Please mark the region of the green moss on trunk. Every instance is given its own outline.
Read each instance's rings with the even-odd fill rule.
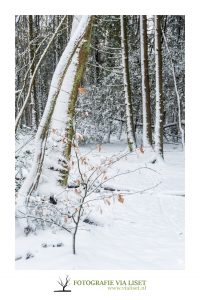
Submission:
[[[75,76],[72,90],[70,96],[67,111],[67,118],[68,118],[66,126],[66,140],[67,140],[64,153],[65,158],[67,163],[62,167],[64,167],[62,171],[61,172],[61,185],[66,186],[68,182],[69,170],[68,162],[70,161],[72,144],[73,139],[75,134],[74,127],[74,122],[75,108],[77,100],[78,94],[78,88],[80,87],[81,81],[83,77],[87,60],[89,52],[90,47],[91,35],[92,31],[93,17],[91,17],[91,18],[86,29],[86,31],[83,37],[83,40],[79,50],[77,67]]]

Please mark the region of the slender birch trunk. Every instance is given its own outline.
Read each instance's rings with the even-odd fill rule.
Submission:
[[[125,97],[126,113],[126,117],[127,135],[127,139],[128,145],[130,152],[132,152],[136,146],[135,129],[133,118],[133,110],[131,98],[131,87],[130,83],[129,66],[128,48],[127,33],[127,21],[126,16],[121,15],[120,17],[121,29],[121,38],[122,58],[122,65],[123,69],[124,87]]]
[[[140,17],[140,34],[141,56],[141,63],[142,85],[142,92],[143,114],[143,146],[145,147],[152,146],[152,137],[151,120],[151,116],[150,95],[150,89],[149,78],[148,57],[148,50],[147,29],[147,17],[142,15]]]
[[[155,131],[155,151],[158,159],[159,158],[164,158],[163,153],[163,99],[162,84],[163,86],[162,77],[162,57],[161,36],[161,16],[156,15],[154,18],[155,22],[155,52],[156,72],[156,110]]]

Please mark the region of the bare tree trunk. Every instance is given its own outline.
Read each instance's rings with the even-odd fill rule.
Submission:
[[[119,131],[117,137],[120,142],[122,134],[123,128],[123,123],[125,122],[121,121],[120,120]]]
[[[130,83],[129,66],[128,50],[127,31],[127,19],[126,21],[127,16],[120,15],[121,31],[121,37],[122,57],[122,63],[123,69],[124,85],[125,99],[126,111],[126,115],[127,135],[127,140],[130,152],[132,152],[136,146],[135,130],[133,118],[133,110],[131,98],[131,87]]]
[[[32,15],[28,15],[28,33],[29,51],[29,59],[30,71],[29,76],[30,74],[30,82],[31,82],[34,71],[35,64],[33,63],[32,63],[34,59],[35,46],[33,44],[34,37],[33,24],[33,17]],[[36,128],[38,126],[37,109],[36,100],[35,85],[35,81],[34,79],[31,89],[31,93],[30,97],[31,99],[30,103],[31,107],[31,116],[32,120],[31,125],[32,128]]]
[[[163,105],[162,84],[163,86],[162,79],[162,58],[161,37],[161,16],[156,15],[154,19],[155,19],[155,51],[156,71],[156,110],[155,131],[155,151],[158,159],[159,158],[164,158],[163,153]]]
[[[163,29],[162,32],[166,46],[169,56],[171,67],[173,75],[174,85],[177,98],[178,110],[178,120],[179,130],[181,134],[181,139],[183,148],[184,150],[184,130],[181,123],[181,107],[180,98],[177,85],[177,81],[176,79],[174,63],[173,62],[171,53],[168,46],[167,40]]]
[[[58,64],[59,58],[59,52],[60,48],[59,39],[59,33],[56,38],[55,45],[55,51],[56,65]],[[59,18],[61,18],[57,15],[56,17],[55,15],[54,22],[56,28],[59,24]]]
[[[76,70],[74,76],[74,78],[69,80],[73,80],[73,86],[70,95],[67,111],[67,115],[66,138],[66,145],[64,154],[66,162],[62,171],[61,180],[62,185],[66,186],[68,182],[69,170],[69,163],[71,155],[72,144],[75,133],[74,128],[74,124],[75,106],[77,101],[78,93],[78,88],[80,87],[83,76],[85,69],[88,56],[89,52],[91,37],[93,18],[91,17],[86,28],[85,29],[85,33],[83,37],[84,41],[80,46],[78,50],[76,51],[79,51],[76,66]]]
[[[152,137],[151,120],[151,116],[150,95],[149,75],[148,64],[148,50],[147,29],[147,17],[141,15],[140,18],[140,33],[141,55],[141,62],[142,84],[142,92],[143,114],[143,147],[147,146],[152,145]]]
[[[42,114],[42,97],[40,96],[39,89],[37,89],[37,85],[35,83],[35,92],[36,108],[37,106],[36,113],[36,124],[38,129],[39,121],[41,120]],[[34,17],[35,25],[34,23],[34,28],[36,36],[38,36],[40,31],[40,16],[36,15]],[[40,46],[39,41],[36,41],[35,48],[35,53],[38,53]],[[38,71],[37,78],[38,76],[37,81],[41,80],[39,79],[40,75]]]

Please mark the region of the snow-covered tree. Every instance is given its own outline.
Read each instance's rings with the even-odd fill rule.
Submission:
[[[171,67],[172,71],[173,78],[175,91],[177,100],[178,116],[178,124],[179,130],[181,134],[181,140],[183,148],[184,148],[185,141],[183,140],[185,139],[184,130],[182,125],[181,112],[181,100],[180,95],[178,89],[176,76],[175,72],[175,68],[171,53],[168,44],[167,39],[163,30],[162,29],[162,34],[164,39],[168,54]]]
[[[34,16],[30,15],[28,17],[28,34],[29,52],[29,56],[30,72],[29,77],[30,75],[30,82],[31,82],[34,71],[34,63],[32,63],[34,59],[35,48],[34,41],[34,34],[33,21],[33,17]],[[34,79],[31,89],[30,98],[31,114],[32,124],[31,124],[34,129],[38,126],[38,116],[37,112],[38,112],[36,101],[36,94],[35,85],[35,81]]]
[[[136,146],[135,131],[134,123],[133,118],[133,112],[131,94],[130,76],[129,73],[129,58],[128,51],[127,30],[127,22],[126,20],[127,16],[122,15],[120,16],[121,26],[121,38],[122,58],[123,73],[124,83],[125,105],[126,107],[126,116],[127,134],[127,138],[129,149],[132,152]]]
[[[69,85],[69,77],[71,81],[71,85],[69,88],[68,97],[67,112],[67,116],[66,120],[67,120],[66,128],[65,132],[66,142],[64,154],[66,161],[62,170],[62,178],[61,180],[63,185],[66,186],[68,182],[69,168],[69,164],[71,153],[73,139],[75,136],[74,120],[76,104],[79,90],[85,69],[88,56],[90,47],[90,43],[92,30],[92,26],[93,18],[88,16],[86,20],[85,19],[84,33],[81,44],[77,49],[71,63],[74,69],[71,70],[71,77],[70,74],[70,69],[68,70],[69,74],[66,74],[66,86]],[[73,26],[72,29],[73,31]],[[64,82],[65,84],[65,79]]]
[[[156,14],[154,19],[155,21],[155,52],[156,74],[156,105],[155,126],[155,151],[158,159],[161,158],[163,159],[163,97],[162,92],[163,88],[162,71],[162,56],[161,35],[161,16],[157,15]]]
[[[143,146],[146,147],[152,145],[152,138],[151,119],[151,115],[150,94],[149,74],[148,65],[148,50],[147,29],[147,18],[145,15],[141,15],[140,18],[140,34],[141,56],[141,63],[142,85],[142,92],[143,114]]]
[[[63,53],[57,66],[52,79],[48,98],[44,113],[40,122],[35,139],[35,151],[34,158],[31,169],[26,179],[18,193],[17,206],[17,210],[26,211],[26,207],[29,198],[33,191],[37,189],[43,166],[47,142],[47,137],[53,154],[58,142],[62,150],[64,153],[64,144],[60,145],[65,137],[65,131],[68,121],[67,117],[70,117],[70,122],[72,122],[73,113],[71,116],[69,113],[71,102],[77,94],[77,90],[74,89],[74,84],[76,80],[81,80],[83,69],[79,69],[77,68],[80,52],[85,58],[85,52],[79,51],[84,48],[87,54],[88,49],[88,45],[85,34],[88,34],[88,27],[90,29],[92,17],[90,16],[82,16],[76,18],[72,29],[71,37],[64,52]],[[26,226],[27,224],[26,219],[24,223]],[[55,155],[54,157],[55,161],[57,158]],[[75,86],[78,90],[78,85]],[[81,73],[77,72],[81,70]],[[68,115],[66,112],[68,109]]]

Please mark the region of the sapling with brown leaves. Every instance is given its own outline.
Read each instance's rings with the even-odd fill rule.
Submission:
[[[118,173],[113,175],[109,175],[109,169],[115,164],[124,158],[130,153],[126,152],[111,158],[106,158],[99,164],[95,165],[91,163],[86,154],[85,156],[81,155],[80,150],[74,142],[74,153],[75,163],[72,164],[77,170],[77,176],[76,183],[80,186],[77,188],[75,188],[74,193],[78,196],[77,201],[77,206],[74,207],[74,211],[72,214],[72,218],[75,225],[72,231],[73,241],[72,246],[73,250],[73,254],[76,254],[76,240],[78,231],[80,224],[87,220],[86,224],[87,223],[91,224],[95,222],[87,218],[95,207],[94,203],[97,202],[103,201],[105,205],[111,205],[114,201],[118,201],[119,203],[123,204],[125,200],[124,191],[121,191],[120,188],[114,188],[108,185],[109,181],[117,177],[144,169],[148,169],[154,172],[156,171],[152,169],[147,167],[141,167],[134,170]],[[102,149],[98,146],[99,152]]]
[[[109,173],[115,163],[116,165],[121,159],[126,159],[130,152],[123,152],[117,155],[111,157],[107,157],[97,163],[92,162],[89,158],[89,154],[91,154],[92,150],[84,155],[81,152],[77,144],[77,141],[73,140],[73,151],[70,162],[69,168],[71,177],[73,175],[74,180],[70,183],[59,193],[55,195],[37,196],[31,196],[27,208],[27,215],[22,211],[18,211],[18,218],[26,218],[30,224],[30,228],[41,229],[45,229],[48,225],[53,229],[59,228],[68,232],[72,237],[72,250],[73,254],[77,253],[76,247],[77,235],[79,230],[90,230],[87,224],[97,225],[99,224],[95,220],[91,219],[91,214],[98,208],[99,213],[103,214],[103,207],[108,206],[112,206],[116,202],[123,204],[125,201],[125,194],[137,193],[131,189],[125,190],[108,184],[110,181],[120,176],[146,169],[156,173],[156,171],[147,167],[142,167],[132,170],[128,170],[124,172]],[[100,152],[102,150],[101,145],[97,145],[96,151]],[[26,233],[31,233],[31,230]]]

